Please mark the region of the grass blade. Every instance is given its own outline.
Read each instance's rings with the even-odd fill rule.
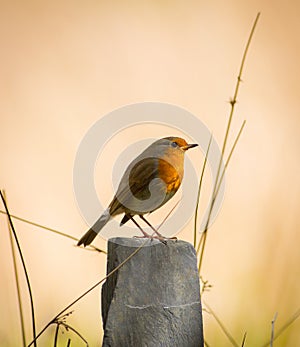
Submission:
[[[243,338],[241,346],[242,347],[246,346],[245,345],[246,338],[247,336],[247,332],[245,332]]]
[[[276,312],[273,319],[271,323],[271,336],[270,343],[270,347],[273,347],[274,338],[275,324],[277,317],[278,313]]]
[[[205,157],[202,168],[200,179],[198,187],[197,198],[195,210],[194,227],[194,243],[193,241],[194,248],[196,248],[197,234],[197,225],[198,211],[201,193],[202,184],[205,170],[209,151],[212,139],[212,133],[211,135]]]
[[[233,153],[246,123],[246,121],[244,120],[240,129],[237,135],[224,166],[224,169],[220,177],[219,182],[216,188],[215,193],[215,194],[212,199],[209,212],[207,221],[206,226],[203,232],[202,232],[200,240],[197,247],[197,256],[200,253],[198,269],[198,273],[200,274],[202,264],[204,255],[205,243],[206,245],[207,232],[211,214],[213,209],[216,198],[224,178],[225,172],[227,168]],[[200,246],[201,248],[201,253],[200,250]]]
[[[14,236],[17,247],[21,261],[26,280],[28,290],[30,299],[31,314],[32,324],[32,330],[34,341],[34,347],[37,347],[36,338],[36,333],[35,316],[34,305],[32,291],[28,273],[26,267],[25,261],[22,252],[13,223],[12,222],[6,202],[1,190],[0,191],[0,195],[10,224],[13,235]]]
[[[278,329],[277,333],[274,333],[273,336],[273,340],[269,341],[262,345],[262,347],[269,347],[271,341],[273,342],[295,321],[300,317],[300,307],[294,314],[282,327]]]
[[[13,263],[15,278],[17,293],[17,297],[19,312],[20,321],[22,338],[23,347],[26,347],[26,340],[25,329],[23,311],[22,299],[20,290],[20,286],[19,277],[16,258],[16,253],[14,244],[13,240],[13,236],[8,217],[7,218],[8,225],[11,250],[13,261]],[[5,191],[3,191],[3,195],[5,200],[7,201]]]

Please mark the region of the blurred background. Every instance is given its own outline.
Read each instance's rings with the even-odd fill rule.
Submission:
[[[229,146],[244,119],[248,121],[227,172],[225,198],[220,215],[209,231],[203,266],[203,276],[214,287],[202,296],[239,343],[247,331],[246,346],[261,346],[268,341],[271,333],[271,320],[278,311],[275,331],[288,321],[300,307],[299,197],[300,189],[299,133],[300,27],[299,17],[300,5],[298,1],[151,1],[17,1],[1,1],[0,16],[0,110],[0,188],[5,189],[10,213],[70,234],[79,238],[88,228],[77,206],[72,183],[74,161],[79,144],[86,132],[97,120],[113,110],[128,104],[146,101],[166,102],[185,108],[204,122],[221,145],[230,109],[229,101],[233,93],[242,54],[257,12],[262,12],[248,56],[238,99]],[[75,248],[73,241],[15,220],[15,225],[26,260],[34,295],[38,331],[64,307],[105,275],[106,255]],[[0,214],[0,346],[21,346],[21,339],[15,286],[6,217]],[[114,137],[97,163],[95,180],[99,196],[108,204],[113,192],[111,178],[114,161],[122,148],[143,138],[171,135],[169,129],[144,125],[137,131],[126,131]],[[68,323],[78,330],[93,346],[100,346],[102,333],[98,288],[76,305]],[[211,315],[203,312],[205,337],[210,346],[232,346]],[[300,318],[275,341],[274,346],[296,346],[300,344]],[[27,340],[31,341],[30,316],[27,290],[20,266],[23,301],[25,305]],[[193,225],[191,221],[177,237],[193,242]],[[199,149],[189,155],[199,173],[203,157]],[[55,330],[53,326],[40,340],[41,345],[48,346]],[[99,238],[94,243],[99,247],[106,250],[106,240]],[[73,346],[82,346],[72,334]],[[185,182],[183,189],[196,189]],[[212,184],[206,175],[207,186]]]

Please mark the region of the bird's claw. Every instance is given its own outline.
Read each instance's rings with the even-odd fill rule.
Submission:
[[[177,237],[165,237],[161,235],[144,235],[140,236],[141,235],[137,236],[132,236],[135,238],[147,238],[151,239],[151,241],[155,239],[159,240],[161,242],[166,245],[167,245],[167,241],[170,240],[176,241],[178,240]]]

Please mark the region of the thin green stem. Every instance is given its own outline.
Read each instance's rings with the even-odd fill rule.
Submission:
[[[33,297],[32,293],[31,286],[24,258],[22,252],[13,223],[4,197],[1,190],[0,191],[0,195],[3,202],[4,207],[6,211],[6,213],[8,217],[12,232],[14,236],[15,240],[18,250],[26,280],[30,299],[31,314],[32,324],[32,331],[34,340],[34,346],[37,347],[36,338],[36,334],[35,315]]]
[[[13,263],[15,278],[17,292],[17,296],[19,312],[20,321],[22,338],[23,347],[26,347],[26,339],[25,328],[23,312],[23,307],[21,293],[20,288],[20,284],[18,270],[16,258],[16,253],[14,244],[13,240],[13,236],[8,217],[7,218],[8,226],[11,249],[13,261]],[[6,202],[7,200],[5,192],[5,191],[3,191],[3,195]]]
[[[204,252],[206,243],[207,235],[207,230],[206,230],[202,233],[200,241],[202,241],[202,245],[200,253],[198,268],[198,273],[200,276],[200,273],[203,261],[204,256]]]
[[[239,140],[243,130],[246,123],[246,120],[244,120],[235,139],[235,140],[229,154],[224,166],[224,168],[220,177],[220,178],[216,191],[215,198],[215,200],[217,196],[223,180],[224,178],[225,172],[227,168],[233,153]]]
[[[208,146],[205,156],[204,162],[203,162],[201,174],[199,183],[198,188],[196,204],[194,222],[194,243],[193,241],[194,248],[196,248],[197,236],[197,225],[198,211],[201,193],[202,184],[205,170],[209,151],[212,139],[212,133],[211,135]]]
[[[241,345],[241,347],[244,347],[245,345],[246,338],[247,336],[247,332],[245,332],[243,338]]]
[[[55,331],[54,340],[54,347],[57,347],[58,337],[59,329],[59,325],[61,324],[57,323]]]
[[[198,256],[202,242],[203,242],[203,233],[202,231],[200,239],[198,243],[198,245],[196,251],[197,256]]]

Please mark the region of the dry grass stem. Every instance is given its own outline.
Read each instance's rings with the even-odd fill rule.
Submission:
[[[243,338],[241,346],[242,347],[246,346],[245,345],[246,338],[247,334],[247,332],[245,332]]]
[[[212,139],[212,133],[211,135],[206,152],[204,160],[202,167],[200,179],[198,187],[197,197],[195,210],[194,225],[194,243],[193,241],[194,248],[196,248],[197,236],[197,227],[198,211],[201,193],[202,184],[205,170],[207,162],[208,155]]]
[[[300,308],[299,308],[282,327],[279,328],[276,333],[273,334],[273,343],[286,329],[300,317]],[[272,337],[271,340],[268,341],[260,347],[269,347],[271,342],[272,342]],[[272,330],[273,328],[273,320],[275,324],[274,318],[272,321]]]
[[[15,278],[17,294],[17,298],[19,311],[20,322],[21,328],[22,341],[23,347],[26,347],[26,339],[25,328],[23,311],[23,307],[21,294],[19,277],[17,264],[15,246],[14,247],[13,235],[8,216],[7,217],[7,223],[9,232],[9,236],[13,261],[13,265]],[[5,191],[3,189],[3,196],[5,200],[6,201],[8,200],[7,199]]]
[[[205,305],[207,309],[208,313],[212,315],[220,327],[223,332],[226,336],[233,346],[238,347],[239,347],[238,343],[234,340],[233,336],[230,334],[228,330],[218,317],[216,314],[206,302],[204,302]]]
[[[250,33],[243,55],[236,84],[233,98],[230,102],[231,107],[222,147],[221,156],[219,162],[216,178],[214,184],[213,190],[210,207],[205,227],[200,239],[197,249],[200,254],[198,269],[200,275],[202,265],[207,236],[207,232],[209,227],[210,220],[214,205],[220,185],[222,182],[224,176],[225,166],[220,179],[221,168],[225,153],[230,130],[235,107],[237,100],[238,93],[241,81],[242,81],[242,75],[247,55],[252,38],[260,15],[258,12]],[[230,154],[227,161],[229,161],[238,140],[241,132],[244,126],[244,122],[233,146]],[[199,250],[201,245],[201,251]]]
[[[272,318],[271,327],[271,332],[270,347],[273,347],[274,337],[275,328],[275,324],[277,317],[278,313],[276,312],[273,319]]]
[[[3,195],[1,189],[0,191],[0,196],[2,200],[5,209],[9,222],[17,247],[22,265],[26,280],[28,290],[29,294],[31,311],[32,329],[32,332],[35,343],[34,342],[34,347],[37,347],[36,340],[36,333],[35,314],[33,298],[30,281],[25,262],[22,252],[14,226],[7,206],[6,201]]]
[[[56,324],[56,329],[54,343],[54,347],[56,347],[57,346],[58,338],[59,327],[61,326],[66,329],[67,332],[71,331],[81,339],[87,347],[89,346],[89,345],[86,339],[75,329],[71,326],[67,324],[64,316],[63,320],[59,319],[58,319],[52,324]],[[70,338],[69,340],[71,341]]]
[[[75,241],[80,241],[77,238],[65,233],[54,229],[28,220],[14,215],[10,215],[11,217],[12,218],[20,221],[34,226],[46,230],[50,231],[64,237],[66,237]],[[107,252],[92,245],[90,245],[86,248],[81,248],[87,250],[92,250],[97,251],[101,253],[107,254]],[[1,214],[6,214],[6,212],[1,210],[0,211]]]

